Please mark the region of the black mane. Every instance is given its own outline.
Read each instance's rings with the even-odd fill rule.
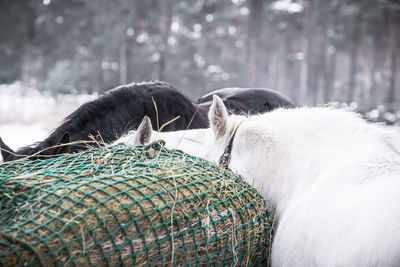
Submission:
[[[228,88],[223,88],[215,90],[199,98],[196,103],[200,105],[209,107],[212,103],[213,95],[218,95],[223,101],[230,113],[239,114],[254,114],[268,112],[274,109],[281,107],[291,108],[295,106],[293,102],[286,96],[276,91],[266,88],[256,88],[234,87],[230,87]]]
[[[64,142],[87,141],[93,141],[89,136],[93,136],[100,142],[109,143],[117,139],[129,130],[136,129],[146,114],[153,123],[154,127],[157,131],[157,115],[153,99],[157,105],[159,126],[160,127],[165,123],[179,116],[179,118],[164,127],[162,131],[167,131],[187,129],[204,128],[208,127],[208,120],[203,111],[199,112],[196,106],[192,104],[190,100],[180,93],[167,82],[156,82],[134,83],[117,87],[110,90],[96,99],[84,104],[71,114],[64,119],[62,124],[57,128],[42,142],[38,142],[31,146],[21,148],[15,153],[19,155],[32,155],[42,150],[59,144]],[[71,144],[68,148],[68,152],[75,152],[84,149],[87,145],[87,143]],[[42,152],[39,154],[46,155],[53,155],[63,152],[52,148]],[[3,154],[3,160],[6,161],[17,159],[11,155],[6,159]]]

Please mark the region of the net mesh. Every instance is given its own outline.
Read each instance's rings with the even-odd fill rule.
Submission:
[[[0,164],[0,265],[7,266],[92,266],[136,265],[153,266],[176,265],[221,265],[256,266],[268,263],[272,219],[262,196],[254,188],[232,173],[203,159],[194,157],[177,150],[167,150],[160,141],[149,146],[113,146],[94,149],[77,154],[44,160],[12,162]]]

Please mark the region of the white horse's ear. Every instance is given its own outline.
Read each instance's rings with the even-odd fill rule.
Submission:
[[[152,126],[150,118],[148,116],[144,116],[144,117],[142,121],[137,130],[135,137],[134,144],[137,145],[141,145],[148,144],[150,141],[152,133]]]
[[[209,111],[208,116],[210,123],[211,128],[217,138],[225,135],[225,134],[227,130],[227,123],[228,113],[224,104],[222,100],[217,95],[213,95],[213,101]]]

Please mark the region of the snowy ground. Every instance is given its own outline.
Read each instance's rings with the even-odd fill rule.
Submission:
[[[47,137],[50,131],[55,128],[61,123],[62,119],[72,112],[82,104],[97,97],[97,95],[70,95],[54,98],[48,95],[43,94],[32,88],[24,87],[21,83],[17,82],[9,85],[0,85],[0,135],[4,142],[14,150],[22,146],[30,145]]]

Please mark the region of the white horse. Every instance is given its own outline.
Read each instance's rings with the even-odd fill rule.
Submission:
[[[232,144],[230,168],[239,173],[250,182],[261,188],[264,197],[275,205],[278,218],[277,227],[272,248],[272,266],[400,266],[400,134],[395,130],[374,124],[369,124],[352,112],[327,108],[311,108],[281,109],[247,118],[242,116],[228,116],[222,101],[215,96],[209,116],[211,129],[205,129],[152,134],[151,125],[148,119],[144,120],[137,133],[120,140],[133,144],[145,143],[155,139],[164,139],[170,148],[179,148],[186,152],[215,161],[221,156],[228,144]]]

